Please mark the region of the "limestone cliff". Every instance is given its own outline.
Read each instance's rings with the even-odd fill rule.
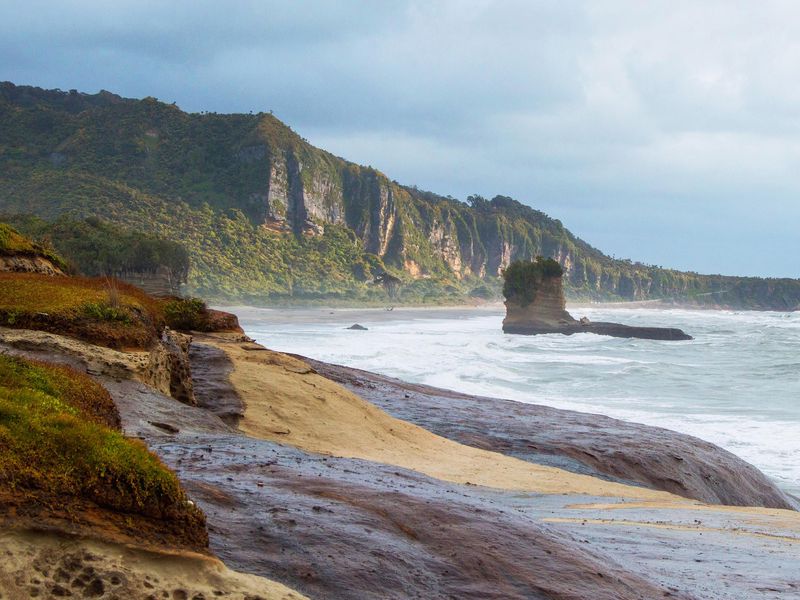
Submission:
[[[552,256],[566,269],[565,290],[575,297],[632,300],[659,299],[715,305],[792,310],[800,306],[800,281],[696,275],[611,258],[572,234],[559,221],[503,195],[489,200],[473,195],[466,203],[397,183],[374,168],[357,165],[315,147],[270,114],[235,115],[191,114],[151,98],[133,101],[105,92],[93,95],[4,84],[0,84],[0,147],[7,177],[0,179],[0,212],[33,213],[48,219],[65,213],[79,217],[101,214],[115,222],[171,237],[187,245],[194,266],[188,286],[196,293],[251,301],[268,300],[270,295],[290,296],[310,290],[320,293],[356,285],[387,268],[408,281],[432,279],[440,291],[450,285],[465,292],[485,278],[492,282],[511,261]],[[303,240],[315,240],[338,228],[345,230],[358,257],[335,269],[300,271],[298,257]],[[341,256],[341,245],[327,239],[309,250],[307,263]]]
[[[577,322],[565,308],[566,304],[561,277],[551,277],[540,282],[533,302],[524,305],[518,298],[507,298],[505,302],[507,313],[503,323],[504,328],[522,324],[547,328],[553,328]]]

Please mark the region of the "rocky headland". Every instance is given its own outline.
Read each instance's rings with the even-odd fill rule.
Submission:
[[[63,362],[93,374],[115,401],[125,433],[143,440],[178,476],[190,497],[206,515],[210,551],[238,571],[274,580],[311,598],[716,598],[782,598],[800,589],[793,570],[800,541],[800,514],[791,509],[796,504],[753,467],[709,443],[669,431],[597,416],[458,394],[273,352],[237,333],[192,333],[188,351],[195,403],[179,402],[164,387],[156,389],[147,370],[121,369],[119,352],[25,329],[0,330],[2,351],[27,358]],[[122,572],[141,573],[140,586],[166,576],[170,569],[135,571],[143,563],[133,561]],[[48,552],[50,539],[38,541],[30,556]],[[15,571],[31,578],[34,557]],[[90,557],[105,556],[95,542],[86,542]]]
[[[615,337],[660,340],[692,340],[691,336],[676,328],[649,327],[633,326],[609,322],[591,322],[585,317],[576,320],[566,309],[566,301],[563,289],[563,269],[557,261],[538,257],[534,262],[514,262],[503,272],[505,302],[507,314],[503,322],[503,332],[513,334],[532,335],[557,333],[567,335],[579,333],[590,333]]]

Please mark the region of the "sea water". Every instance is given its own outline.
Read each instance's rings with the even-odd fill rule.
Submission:
[[[384,311],[358,312],[358,319],[369,331],[350,331],[347,311],[325,312],[326,319],[281,319],[278,311],[238,310],[245,331],[267,347],[462,392],[601,414],[687,433],[717,444],[759,467],[785,490],[800,496],[800,313],[587,308],[571,310],[574,315],[634,325],[679,327],[694,337],[693,341],[676,342],[613,338],[591,334],[528,336],[502,334],[503,311],[406,311],[395,316]]]

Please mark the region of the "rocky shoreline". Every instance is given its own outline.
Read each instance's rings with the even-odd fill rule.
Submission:
[[[800,592],[796,569],[800,522],[796,501],[781,492],[755,468],[709,443],[670,431],[592,415],[461,394],[407,383],[370,373],[272,352],[238,334],[194,335],[187,353],[195,402],[181,403],[132,369],[121,369],[117,353],[20,330],[1,330],[1,351],[63,363],[88,371],[111,392],[127,434],[140,438],[172,468],[206,517],[211,550],[230,568],[289,586],[264,597],[359,598],[540,598],[544,599],[785,598]]]

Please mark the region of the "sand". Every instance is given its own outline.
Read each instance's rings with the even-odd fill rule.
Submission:
[[[262,598],[266,600],[303,600],[304,596],[279,583],[256,576],[238,573],[227,568],[217,559],[188,552],[155,552],[90,539],[64,536],[56,533],[11,530],[0,532],[0,598],[7,600],[20,600],[34,597],[153,598],[187,599],[192,598]]]
[[[238,426],[248,436],[290,444],[307,451],[347,458],[358,458],[406,468],[449,482],[547,494],[586,494],[594,496],[621,497],[680,503],[688,501],[668,493],[615,483],[550,467],[538,465],[496,453],[463,445],[434,434],[418,426],[396,419],[339,385],[317,374],[304,362],[284,354],[270,351],[255,343],[242,343],[231,336],[218,334],[196,337],[195,342],[214,345],[224,351],[234,364],[229,380],[240,394],[245,405],[244,415]]]

